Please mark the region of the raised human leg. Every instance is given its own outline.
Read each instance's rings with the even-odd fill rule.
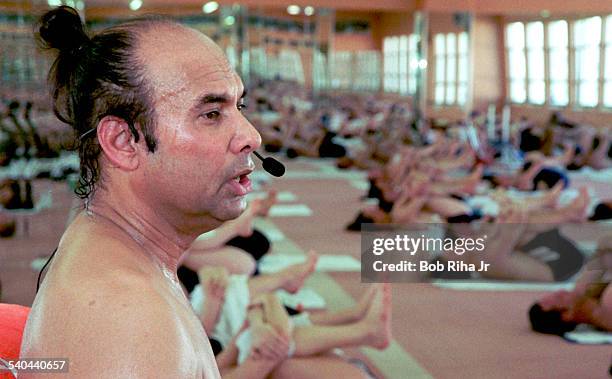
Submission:
[[[249,280],[249,288],[252,297],[279,289],[283,289],[291,293],[297,292],[303,285],[305,281],[315,270],[318,256],[314,251],[310,251],[305,262],[303,263],[291,266],[277,273],[257,276],[253,277]]]

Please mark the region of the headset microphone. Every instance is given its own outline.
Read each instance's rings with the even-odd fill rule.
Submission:
[[[260,154],[255,151],[252,151],[258,159],[259,158],[262,162],[263,169],[272,175],[276,177],[280,177],[284,175],[285,171],[285,167],[282,163],[275,159],[271,157],[263,158]]]

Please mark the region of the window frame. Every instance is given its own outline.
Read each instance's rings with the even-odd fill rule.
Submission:
[[[397,94],[401,96],[414,96],[416,91],[416,84],[413,80],[418,80],[418,76],[413,72],[415,71],[411,64],[416,59],[417,51],[411,48],[411,41],[417,36],[413,33],[410,34],[390,35],[383,37],[382,68],[382,88],[383,92]],[[387,40],[396,48],[392,51],[387,51]],[[402,46],[406,47],[403,50]]]
[[[468,102],[468,94],[470,62],[469,58],[470,54],[470,42],[469,33],[464,31],[460,32],[447,32],[435,33],[432,38],[433,44],[433,102],[435,106],[442,107],[464,107]],[[449,56],[454,63],[454,76],[453,80],[449,82],[448,77],[448,69]],[[462,59],[466,60],[467,72],[465,78],[461,78],[460,68]],[[438,51],[436,40],[437,36],[442,36],[444,48],[443,52]],[[460,51],[460,39],[465,34],[466,42],[466,51]],[[449,38],[452,34],[454,41],[454,51],[449,53]],[[438,87],[442,87],[442,101],[439,101],[437,94]],[[459,88],[465,85],[465,98],[461,98]],[[451,101],[449,101],[449,88],[452,93]],[[439,68],[442,73],[440,81],[439,79]]]
[[[612,50],[612,39],[606,41],[606,29],[611,27],[607,25],[612,22],[612,13],[609,14],[595,14],[572,17],[541,18],[507,18],[503,24],[503,45],[505,68],[505,77],[506,81],[505,96],[511,104],[518,106],[540,108],[546,107],[556,109],[565,109],[577,111],[606,112],[612,112],[612,102],[608,105],[604,105],[605,87],[608,82],[612,92],[612,77],[606,78],[606,67],[612,63],[606,60],[606,49]],[[536,104],[529,102],[529,59],[527,55],[527,40],[523,49],[525,60],[525,88],[526,94],[524,102],[511,101],[511,81],[509,64],[510,54],[509,46],[507,41],[508,25],[517,22],[522,23],[525,30],[525,38],[527,39],[526,29],[529,22],[543,22],[544,30],[544,63],[545,69],[544,73],[545,93],[546,98],[544,104]],[[575,27],[577,22],[592,17],[601,17],[600,41],[598,46],[599,56],[598,74],[596,82],[597,88],[597,103],[594,107],[579,105],[578,87],[581,82],[577,76],[576,57],[577,51],[575,37]],[[549,24],[556,21],[565,21],[567,25],[568,42],[567,47],[567,65],[568,73],[567,77],[568,101],[566,105],[556,105],[552,103],[552,82],[550,72],[551,46],[549,42]]]

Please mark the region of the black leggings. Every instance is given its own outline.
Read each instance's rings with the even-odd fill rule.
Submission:
[[[567,239],[559,233],[558,229],[554,229],[549,231],[538,234],[530,241],[517,249],[527,254],[533,250],[545,248],[558,254],[558,259],[547,261],[541,261],[548,265],[553,275],[554,281],[561,282],[568,280],[579,271],[584,263],[585,258],[581,251],[576,247],[572,241]],[[441,271],[441,272],[432,272],[431,277],[435,278],[452,279],[470,279],[471,275],[467,272],[461,272]],[[433,262],[440,261],[437,257]]]
[[[255,229],[250,237],[243,237],[237,236],[227,242],[226,245],[236,247],[243,250],[251,255],[257,261],[267,253],[270,249],[270,242],[264,234],[259,231]]]
[[[593,214],[589,219],[591,221],[595,221],[612,219],[612,206],[609,204],[605,203],[601,203],[596,206],[596,207]]]

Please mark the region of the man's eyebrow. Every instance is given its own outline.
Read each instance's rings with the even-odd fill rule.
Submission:
[[[214,103],[225,103],[229,102],[229,98],[227,95],[223,94],[206,94],[204,95],[198,99],[197,103],[198,105],[202,105]]]
[[[230,102],[230,98],[228,95],[224,94],[206,94],[199,98],[197,102],[196,102],[199,106],[208,104],[221,103],[221,104],[228,103]],[[245,89],[240,97],[241,101],[245,97],[247,93],[246,89]]]

